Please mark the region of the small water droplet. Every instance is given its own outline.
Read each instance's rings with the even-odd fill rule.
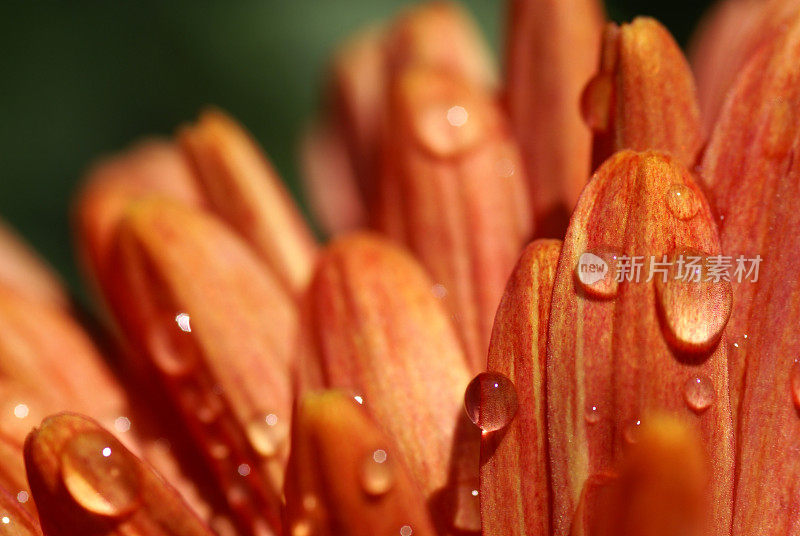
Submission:
[[[666,196],[667,206],[670,212],[679,220],[687,220],[692,218],[698,213],[701,206],[700,200],[691,188],[684,184],[674,184],[668,190]]]
[[[599,408],[596,404],[587,403],[585,413],[585,419],[588,424],[596,424],[601,420],[601,416]]]
[[[790,384],[793,402],[798,411],[800,411],[800,360],[795,360],[792,366],[790,374]]]
[[[311,525],[309,521],[305,520],[299,520],[292,525],[291,532],[291,536],[310,536],[312,533]]]
[[[104,516],[117,517],[131,512],[138,506],[140,499],[141,476],[137,460],[115,439],[108,433],[99,431],[79,434],[67,443],[62,452],[61,459],[61,476],[63,484],[75,501],[88,511]]]
[[[303,498],[303,508],[308,512],[312,512],[317,509],[318,504],[318,500],[315,495],[311,494],[306,494]]]
[[[394,467],[389,459],[386,451],[382,449],[378,449],[369,454],[362,463],[360,471],[360,479],[362,487],[367,494],[374,496],[379,496],[388,492],[394,483]]]
[[[27,492],[23,490],[23,491],[18,492],[17,497],[17,501],[22,504],[27,503],[28,499],[29,501],[29,496],[28,492]]]
[[[444,299],[447,295],[447,290],[445,286],[439,283],[433,285],[431,291],[434,297],[438,299]]]
[[[244,476],[244,477],[248,476],[251,472],[251,467],[247,464],[243,463],[238,466],[237,471],[240,476]]]
[[[261,414],[253,418],[248,424],[246,428],[246,432],[249,440],[255,451],[262,456],[267,457],[275,456],[285,444],[288,438],[289,429],[288,424],[284,422],[274,413],[269,413],[265,415]]]
[[[684,389],[684,397],[687,404],[695,413],[701,413],[708,409],[715,401],[715,393],[714,386],[710,379],[704,376],[696,376],[687,380]]]
[[[514,384],[507,376],[494,372],[484,372],[479,374],[470,382],[465,393],[465,408],[470,419],[485,432],[492,432],[503,428],[511,422],[515,415],[518,408],[517,394]]]
[[[637,443],[641,429],[641,420],[637,419],[634,419],[629,421],[624,427],[623,432],[623,436],[626,442],[630,444]]]
[[[117,432],[121,433],[125,433],[129,431],[131,426],[130,420],[127,417],[121,416],[116,418],[114,422],[114,427]]]
[[[413,534],[413,530],[411,526],[409,525],[403,525],[400,529],[400,536],[410,536]]]
[[[453,521],[453,526],[457,531],[471,533],[479,533],[481,528],[480,496],[478,479],[460,483],[455,486],[455,509]]]

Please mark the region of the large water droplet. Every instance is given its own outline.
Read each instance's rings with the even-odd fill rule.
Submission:
[[[702,353],[711,350],[719,340],[731,314],[732,302],[732,290],[730,282],[709,280],[705,268],[700,268],[698,280],[680,277],[680,270],[688,271],[688,259],[700,256],[700,254],[685,253],[671,256],[671,263],[666,278],[660,276],[654,277],[657,300],[663,332],[668,343],[680,352]],[[683,254],[684,264],[677,264]],[[706,258],[702,257],[701,265],[705,266]]]
[[[714,403],[716,395],[712,381],[705,376],[696,376],[688,379],[684,387],[684,397],[687,404],[693,411],[699,414],[705,411]]]
[[[368,455],[362,463],[360,470],[360,480],[363,490],[368,494],[374,496],[379,496],[388,492],[394,483],[394,467],[385,450],[378,449]]]
[[[792,399],[794,404],[798,411],[800,411],[800,360],[795,360],[792,366],[790,374],[790,384]]]
[[[115,439],[108,433],[99,431],[79,434],[66,444],[61,454],[61,476],[65,487],[76,502],[90,512],[105,516],[116,517],[131,513],[138,505],[140,500],[141,476],[137,460]]]
[[[274,457],[286,443],[289,431],[288,424],[275,413],[268,413],[256,416],[249,422],[246,428],[246,432],[249,440],[255,451],[259,454],[265,457]]]
[[[669,210],[677,219],[686,220],[693,218],[698,213],[701,206],[700,200],[691,188],[684,184],[674,184],[668,190],[666,196],[666,202]]]
[[[518,408],[518,403],[516,390],[512,381],[504,375],[494,372],[484,372],[477,375],[469,384],[465,393],[465,408],[470,419],[485,432],[492,432],[503,428],[511,422]]]

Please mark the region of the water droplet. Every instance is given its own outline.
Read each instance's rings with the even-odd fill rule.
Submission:
[[[118,433],[125,433],[129,431],[131,426],[130,420],[123,416],[116,418],[114,422],[114,427]]]
[[[312,534],[312,530],[310,522],[306,520],[299,520],[292,525],[291,532],[291,536],[309,536]]]
[[[455,127],[460,127],[465,125],[469,118],[469,115],[466,109],[462,106],[456,105],[447,110],[447,120],[451,125]]]
[[[624,427],[623,432],[623,436],[626,442],[630,444],[635,443],[638,441],[640,430],[641,432],[641,420],[637,419],[633,419],[627,423]]]
[[[284,422],[274,413],[265,414],[261,414],[253,418],[246,427],[246,432],[250,442],[256,452],[265,457],[271,457],[276,455],[285,444],[287,440],[289,431],[288,424]]]
[[[379,496],[388,492],[394,483],[394,468],[385,450],[379,449],[369,454],[362,463],[360,471],[360,480],[363,488],[366,493],[373,496]]]
[[[690,187],[684,184],[674,184],[668,190],[666,196],[667,206],[670,212],[679,220],[687,220],[692,218],[699,212],[701,205],[700,199],[698,197]]]
[[[470,419],[485,432],[492,432],[503,428],[511,422],[518,408],[518,403],[516,390],[512,381],[504,375],[493,372],[484,372],[477,375],[469,384],[465,393],[465,408]]]
[[[363,401],[363,396],[359,395],[354,395],[354,399],[359,405],[363,405],[364,399]]]
[[[29,496],[28,492],[27,492],[23,490],[23,491],[18,492],[17,497],[17,501],[22,504],[27,503],[28,499],[29,501]]]
[[[587,403],[585,413],[585,419],[588,424],[596,424],[601,420],[601,416],[599,408],[596,404]]]
[[[400,536],[411,536],[413,533],[413,529],[408,525],[403,525],[400,529]]]
[[[484,135],[481,122],[474,119],[465,106],[454,104],[450,101],[443,101],[430,104],[415,115],[415,128],[418,139],[424,147],[436,155],[442,157],[449,157],[454,156],[474,146]]]
[[[439,283],[433,285],[431,291],[434,297],[438,299],[444,299],[447,295],[447,290],[445,286]]]
[[[616,276],[616,267],[619,254],[615,249],[608,247],[594,248],[580,255],[576,266],[575,273],[576,282],[585,293],[592,297],[604,299],[614,298],[617,294],[619,285]]]
[[[453,527],[459,531],[464,532],[475,533],[481,531],[481,521],[480,502],[479,483],[477,479],[460,483],[455,486],[455,511],[453,521]]]
[[[63,484],[75,501],[88,511],[104,516],[117,517],[131,512],[138,506],[140,498],[140,470],[136,459],[115,439],[109,433],[97,431],[79,434],[67,443],[62,452],[61,459],[61,475]]]
[[[248,476],[251,472],[251,467],[247,464],[243,463],[238,466],[237,471],[240,476],[244,476],[244,477]]]
[[[318,505],[318,501],[316,497],[312,494],[306,494],[303,498],[303,508],[308,512],[312,512],[316,509]]]
[[[190,320],[190,316],[185,313],[179,313],[175,318],[176,323],[181,330],[185,332],[191,332]]]
[[[679,255],[684,255],[684,259],[691,257],[703,256],[702,265],[706,264],[706,257],[698,253],[681,253],[670,257],[671,264],[666,278],[654,277],[658,309],[664,334],[668,343],[680,352],[702,353],[711,350],[719,340],[731,314],[732,306],[732,290],[730,282],[722,280],[718,281],[707,280],[706,270],[701,270],[699,281],[685,280],[679,277],[681,268],[678,263]],[[684,266],[683,271],[690,270]]]
[[[684,397],[687,404],[695,413],[701,413],[708,409],[715,401],[715,393],[714,386],[710,379],[704,376],[696,376],[687,380],[684,389]]]
[[[795,360],[792,366],[790,374],[790,382],[792,397],[793,402],[798,411],[800,411],[800,360]]]

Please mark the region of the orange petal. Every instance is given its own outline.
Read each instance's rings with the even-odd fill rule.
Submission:
[[[400,76],[393,87],[390,134],[385,140],[385,157],[381,179],[381,197],[376,216],[379,228],[393,238],[407,245],[417,256],[446,294],[446,300],[467,352],[473,372],[484,368],[493,318],[507,279],[522,247],[531,234],[532,218],[527,207],[524,175],[517,146],[511,138],[500,108],[483,89],[440,71],[419,68],[407,70]]]
[[[577,103],[584,87],[596,70],[599,53],[603,16],[598,0],[563,0],[556,2],[537,0],[513,0],[508,18],[510,26],[506,55],[507,73],[506,99],[513,128],[522,148],[530,189],[530,201],[537,218],[537,231],[540,236],[562,237],[571,211],[590,173],[591,153],[591,134],[582,121]]]
[[[308,393],[299,400],[293,421],[292,450],[287,471],[286,502],[288,533],[327,536],[370,536],[378,534],[407,534],[433,536],[436,532],[432,528],[424,498],[419,492],[403,463],[393,442],[383,433],[351,395],[336,391]]]
[[[693,166],[702,142],[700,117],[693,77],[686,59],[670,34],[660,23],[650,18],[639,18],[620,27],[610,23],[605,32],[600,70],[585,89],[582,103],[584,114],[595,135],[593,160],[595,168],[616,151],[631,149],[639,151],[655,150],[672,154],[686,166]]]
[[[90,419],[74,414],[61,414],[44,421],[40,428],[33,431],[26,442],[25,459],[29,480],[44,531],[48,536],[74,535],[97,536],[172,534],[187,536],[212,536],[211,532],[162,478],[125,448],[118,440]]]
[[[465,9],[455,2],[438,0],[421,4],[406,11],[395,21],[390,30],[387,43],[389,68],[392,73],[401,73],[406,67],[420,65],[445,70],[489,90],[498,84],[496,69],[487,45],[476,25]]]
[[[203,202],[191,171],[183,157],[172,143],[159,140],[151,140],[139,144],[129,151],[101,162],[90,171],[85,184],[76,199],[73,217],[79,253],[84,266],[96,285],[104,285],[99,279],[103,274],[109,253],[110,245],[120,219],[130,203],[147,196],[158,196],[177,200],[192,206],[200,206]]]
[[[724,0],[717,3],[704,18],[693,37],[689,48],[691,64],[697,80],[698,94],[705,134],[711,132],[717,119],[726,96],[746,63],[761,46],[772,39],[784,24],[788,23],[800,7],[800,0]]]
[[[763,258],[758,274],[733,277],[734,311],[727,331],[734,386],[731,399],[738,407],[738,473],[734,525],[734,535],[758,534],[768,536],[796,532],[800,499],[796,484],[800,476],[800,468],[792,462],[799,437],[800,387],[800,339],[796,333],[800,314],[800,285],[797,280],[800,215],[796,204],[800,191],[800,128],[797,121],[800,116],[800,64],[800,16],[796,16],[790,25],[749,61],[727,99],[703,160],[703,173],[712,190],[718,212],[723,249],[733,260],[732,274],[739,266],[739,256],[746,272],[755,267],[752,259]]]
[[[269,265],[287,290],[292,293],[302,291],[310,276],[316,247],[314,239],[290,196],[272,167],[248,133],[230,117],[216,110],[209,110],[202,114],[196,125],[184,128],[179,135],[181,145],[194,164],[198,178],[213,210],[240,233]]]
[[[69,303],[69,297],[58,278],[18,236],[8,227],[0,221],[0,283],[25,295],[32,299],[60,307],[66,308]]]
[[[134,350],[131,354],[147,378],[158,378],[187,424],[235,512],[250,531],[266,523],[279,527],[279,496],[286,453],[291,402],[289,371],[297,317],[292,299],[247,245],[211,215],[169,201],[152,199],[131,207],[119,227],[109,271],[114,276],[111,299],[117,320]]]
[[[310,342],[300,375],[306,388],[332,387],[349,389],[363,400],[365,406],[395,442],[414,479],[428,496],[448,486],[452,460],[460,454],[450,452],[464,441],[477,443],[477,429],[470,427],[459,431],[460,442],[455,444],[456,428],[466,417],[462,407],[464,390],[469,380],[463,352],[430,280],[407,254],[381,239],[368,235],[353,235],[336,240],[323,253],[306,298],[303,339]],[[477,471],[476,452],[472,462],[473,479]]]
[[[488,370],[503,374],[515,384],[519,408],[513,421],[504,429],[483,435],[481,450],[481,483],[480,490],[484,536],[546,536],[550,534],[550,500],[546,420],[545,365],[547,330],[551,294],[561,243],[556,240],[538,240],[528,246],[515,267],[498,310],[489,353]]]
[[[698,260],[720,254],[720,246],[710,209],[690,173],[674,158],[660,154],[623,151],[610,158],[590,180],[579,201],[564,242],[553,292],[547,350],[548,424],[552,470],[554,535],[566,535],[585,481],[590,475],[614,468],[623,447],[635,439],[636,429],[651,413],[662,412],[687,420],[700,434],[713,465],[713,503],[710,514],[720,533],[729,530],[733,484],[733,430],[729,403],[726,351],[724,344],[717,344],[731,308],[729,282],[708,282],[709,271],[700,272],[700,283],[673,283],[697,286],[697,291],[674,286],[659,264],[675,253],[696,251]],[[698,273],[687,264],[683,265],[684,275]],[[683,262],[693,262],[694,255],[686,255]],[[691,328],[687,328],[684,318],[692,318]],[[655,284],[666,277],[668,283]]]
[[[336,235],[360,227],[365,221],[365,210],[352,165],[347,153],[343,137],[337,129],[327,124],[315,124],[305,132],[301,144],[301,159],[305,194],[317,223],[329,235]]]
[[[654,414],[644,422],[637,434],[636,441],[626,448],[618,468],[618,475],[598,473],[588,480],[581,498],[581,504],[571,532],[571,536],[673,536],[677,534],[696,536],[703,534],[724,534],[726,530],[706,526],[708,477],[708,463],[700,440],[691,424],[674,417]]]

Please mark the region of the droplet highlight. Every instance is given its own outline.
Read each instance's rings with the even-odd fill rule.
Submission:
[[[484,372],[479,374],[470,382],[465,393],[465,409],[471,421],[485,432],[491,432],[499,430],[505,427],[513,420],[518,408],[518,402],[516,390],[512,381],[502,374],[494,372]]]
[[[585,411],[585,419],[588,424],[597,424],[601,419],[601,414],[600,409],[597,404],[591,403],[587,403]]]
[[[360,471],[360,481],[363,489],[368,495],[375,496],[381,496],[388,492],[394,484],[394,467],[390,460],[386,451],[382,449],[377,449],[368,455],[362,463]]]
[[[286,423],[274,413],[268,413],[259,415],[253,418],[246,427],[247,436],[252,446],[257,453],[267,458],[275,456],[286,443],[289,432],[288,423]]]
[[[456,485],[454,490],[455,496],[455,509],[453,521],[453,528],[462,533],[479,533],[481,529],[480,498],[479,485],[478,479],[474,479],[467,482],[463,482]]]
[[[666,201],[669,212],[675,217],[680,220],[688,220],[696,216],[700,209],[701,203],[698,197],[690,187],[684,184],[674,184],[668,190],[666,196]]]
[[[112,517],[117,517],[130,513],[138,506],[140,499],[141,476],[137,460],[115,439],[107,433],[98,431],[79,434],[66,444],[61,454],[61,475],[63,484],[75,501],[85,509],[95,514]]]
[[[714,402],[716,396],[713,383],[710,379],[704,376],[696,376],[688,379],[684,387],[684,398],[689,408],[693,411],[698,414],[705,412]]]

